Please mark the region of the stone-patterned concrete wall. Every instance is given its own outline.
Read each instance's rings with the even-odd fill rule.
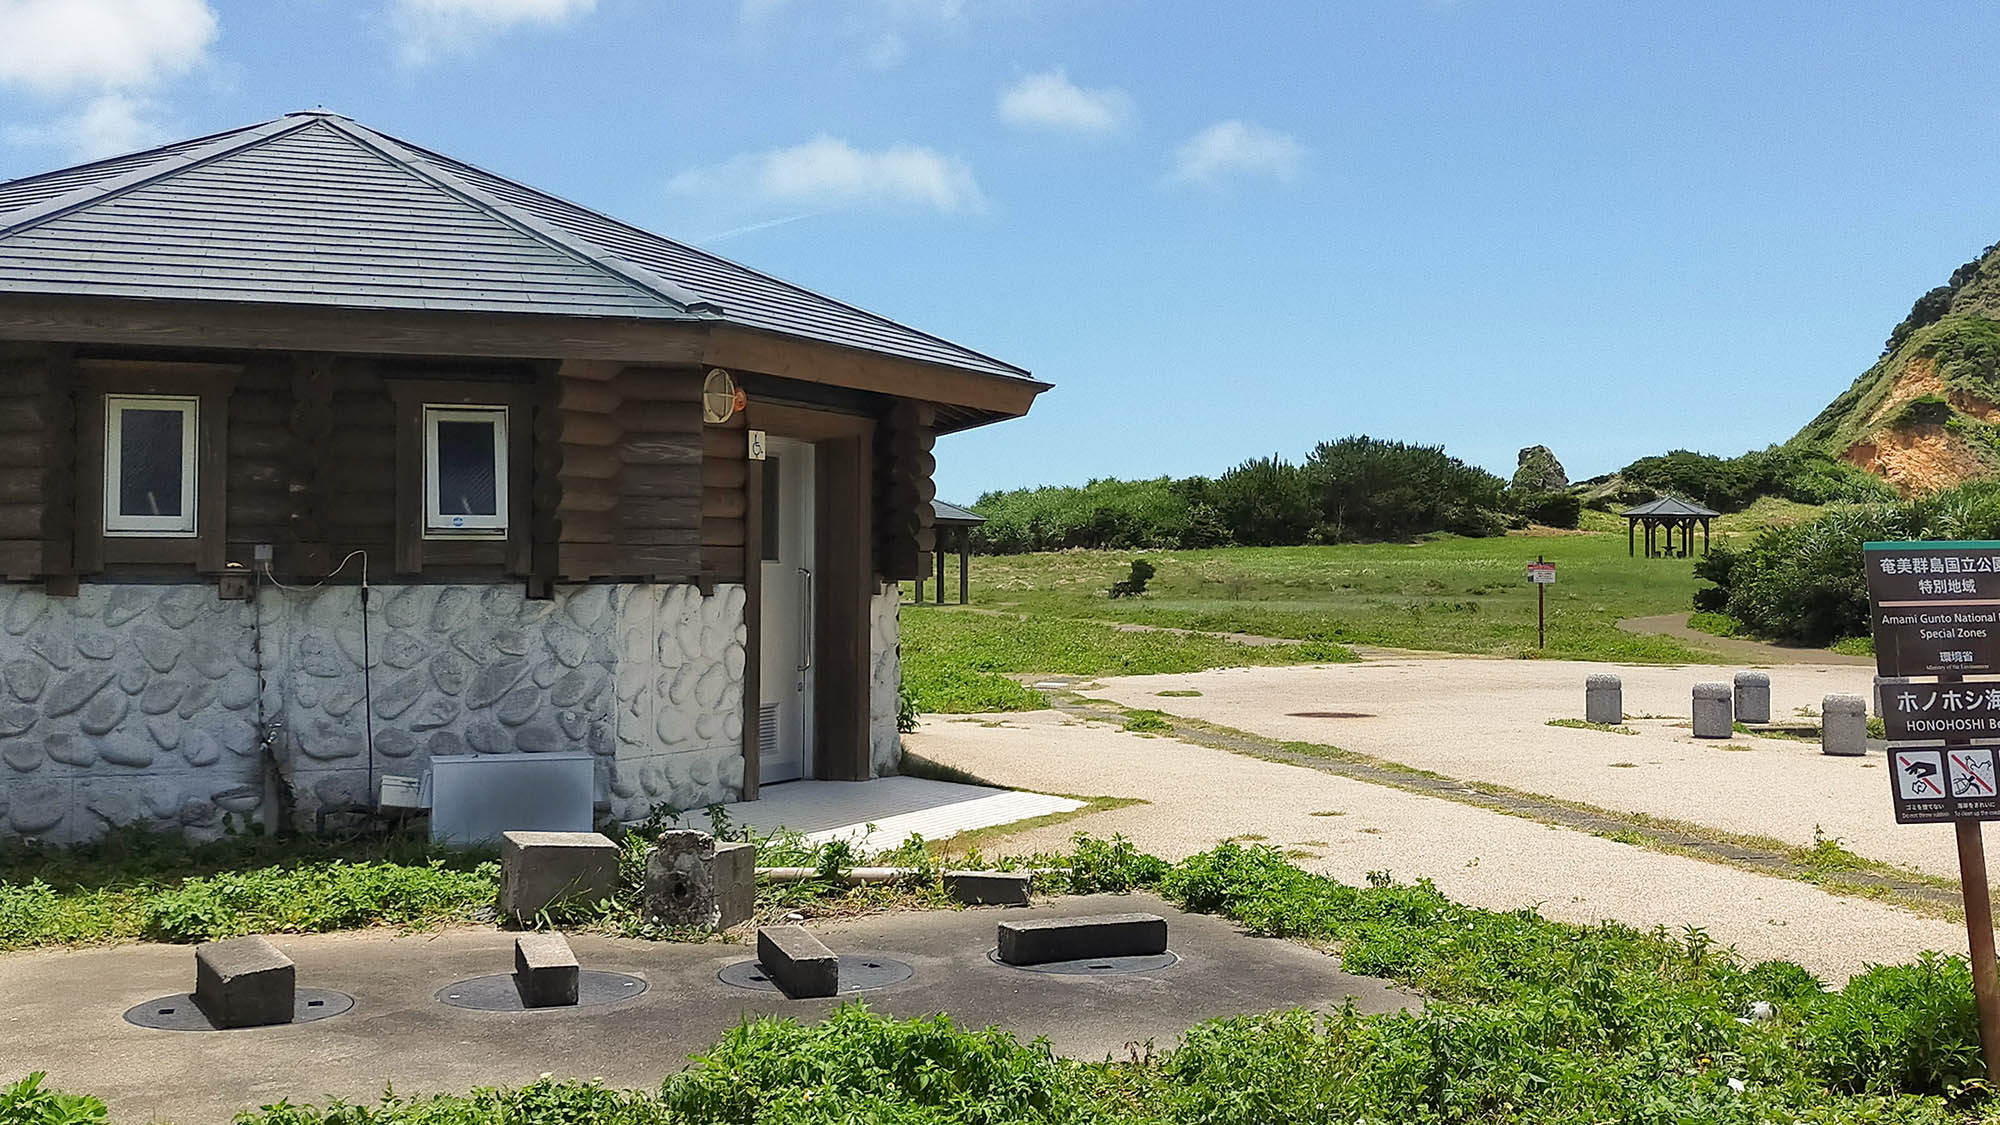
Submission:
[[[900,587],[891,582],[874,596],[871,606],[871,672],[870,713],[871,777],[898,773],[902,758],[901,736],[897,728],[900,682],[900,626],[899,621]]]
[[[584,586],[563,588],[552,601],[531,601],[513,585],[374,587],[364,645],[359,591],[351,586],[287,592],[266,586],[256,606],[218,601],[213,586],[86,586],[77,599],[48,598],[36,587],[0,587],[0,830],[64,841],[92,838],[110,824],[137,820],[205,835],[219,830],[223,811],[246,814],[263,806],[265,784],[256,725],[260,700],[266,721],[278,723],[273,746],[303,818],[365,800],[370,776],[368,717],[373,719],[373,774],[420,775],[432,755],[586,750],[598,756],[598,795],[619,817],[641,816],[655,801],[690,808],[739,796],[743,650],[743,588],[730,585],[705,598],[692,586]],[[264,686],[255,672],[260,626]]]

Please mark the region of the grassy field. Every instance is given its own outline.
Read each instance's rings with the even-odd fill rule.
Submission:
[[[903,618],[905,683],[923,713],[961,713],[1031,709],[1046,701],[1018,680],[1043,675],[1091,676],[1195,671],[1213,667],[1330,662],[1352,658],[1345,645],[1532,658],[1541,657],[1644,663],[1701,663],[1721,660],[1673,638],[1628,633],[1616,627],[1621,619],[1689,611],[1697,580],[1693,560],[1628,557],[1622,519],[1592,511],[1582,532],[1533,531],[1482,540],[1443,536],[1416,543],[1165,551],[1071,551],[977,558],[972,565],[973,607],[986,613],[906,604]],[[1767,498],[1713,523],[1713,542],[1729,543],[1818,511],[1805,505]],[[1548,591],[1547,648],[1537,649],[1536,592],[1525,576],[1525,564],[1540,557],[1559,564],[1559,582]],[[1288,639],[1298,644],[1256,647],[1214,637],[1119,631],[1116,623]],[[1144,596],[1113,599],[1106,592],[1141,557],[1157,569]]]
[[[1465,653],[1646,662],[1702,661],[1705,657],[1674,639],[1632,635],[1615,628],[1619,619],[1688,610],[1697,585],[1690,560],[1628,558],[1623,535],[1571,533],[1472,539],[1446,537],[1415,543],[1151,552],[1063,552],[975,559],[972,600],[979,607],[1019,611],[1041,626],[1054,621],[1121,621],[1325,642]],[[1524,567],[1539,556],[1559,564],[1559,581],[1548,593],[1548,648],[1536,651],[1536,595]],[[1141,555],[1158,569],[1144,597],[1112,600],[1105,591]],[[1049,671],[1055,667],[995,670]]]

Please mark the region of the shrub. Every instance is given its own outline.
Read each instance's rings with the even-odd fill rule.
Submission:
[[[1941,425],[1951,421],[1954,415],[1954,410],[1950,403],[1940,395],[1922,395],[1905,403],[1898,415],[1897,423],[1901,425]]]
[[[0,1089],[0,1125],[93,1125],[109,1121],[108,1109],[102,1101],[93,1096],[68,1094],[43,1087],[45,1072],[38,1071]]]
[[[1510,499],[1514,510],[1531,521],[1549,527],[1573,529],[1579,525],[1582,507],[1581,498],[1572,491],[1524,493],[1510,495]]]
[[[1683,450],[1637,460],[1618,472],[1629,488],[1623,499],[1644,500],[1651,494],[1675,493],[1725,513],[1741,510],[1761,496],[1773,496],[1807,504],[1822,505],[1835,502],[1867,502],[1894,499],[1895,493],[1886,483],[1855,466],[1820,453],[1785,447],[1772,447],[1729,459]]]
[[[1249,547],[1303,544],[1320,517],[1311,480],[1302,467],[1274,457],[1248,460],[1223,474],[1211,486],[1214,507],[1234,542]]]
[[[1811,1070],[1828,1085],[1851,1092],[1903,1092],[1944,1093],[1983,1075],[1970,971],[1964,960],[1926,953],[1914,964],[1871,967],[1851,979],[1842,991],[1816,999],[1801,1027],[1799,1041]]]
[[[1358,436],[1319,444],[1308,458],[1304,469],[1319,491],[1321,524],[1329,541],[1405,539],[1435,530],[1476,537],[1499,534],[1504,528],[1500,515],[1504,480],[1445,454],[1442,448]]]
[[[2000,482],[1981,481],[1896,503],[1837,506],[1808,521],[1766,529],[1747,548],[1717,551],[1697,566],[1696,574],[1714,584],[1696,594],[1696,609],[1730,614],[1756,635],[1820,646],[1869,632],[1867,591],[1862,546],[1866,541],[1927,539],[1974,540],[2000,537]]]

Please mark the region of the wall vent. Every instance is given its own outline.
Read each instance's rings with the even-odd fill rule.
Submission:
[[[780,722],[780,703],[767,703],[760,706],[759,729],[759,744],[760,756],[775,753],[778,749]]]

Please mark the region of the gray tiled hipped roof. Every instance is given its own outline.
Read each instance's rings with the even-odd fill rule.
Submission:
[[[1027,378],[1024,370],[329,114],[307,113],[0,185],[0,293],[108,296],[404,309],[715,321],[988,374]]]
[[[1676,496],[1668,495],[1625,510],[1622,515],[1626,517],[1643,517],[1648,516],[1671,517],[1713,517],[1720,514],[1714,510]]]

